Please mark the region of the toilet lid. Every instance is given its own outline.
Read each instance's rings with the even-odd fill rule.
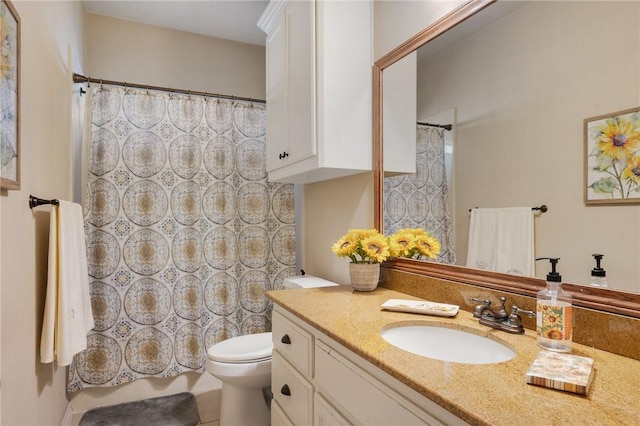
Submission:
[[[209,359],[213,361],[232,363],[243,363],[263,360],[271,358],[273,349],[272,336],[270,331],[265,333],[260,333],[240,336],[225,340],[210,347],[207,352]]]

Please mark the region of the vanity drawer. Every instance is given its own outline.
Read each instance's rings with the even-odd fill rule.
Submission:
[[[311,370],[313,350],[313,336],[276,311],[274,311],[272,318],[272,330],[274,349],[284,357],[300,371],[304,376],[311,377]]]
[[[308,425],[312,424],[312,411],[313,395],[314,387],[303,376],[276,351],[274,350],[272,360],[272,389],[273,397],[275,401],[293,424],[298,425]]]

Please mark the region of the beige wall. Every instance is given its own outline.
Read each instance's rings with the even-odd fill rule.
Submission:
[[[32,212],[27,205],[29,193],[44,198],[69,198],[71,194],[69,115],[68,103],[71,95],[68,84],[68,49],[73,57],[73,70],[81,73],[84,59],[84,11],[81,2],[49,2],[13,1],[21,20],[21,127],[21,190],[0,192],[1,226],[1,306],[2,414],[0,423],[4,425],[46,425],[59,424],[67,404],[65,396],[65,368],[58,368],[51,364],[44,365],[39,362],[39,345],[46,280],[49,207],[39,207]]]
[[[317,276],[342,284],[349,284],[348,260],[344,258],[338,258],[331,250],[331,245],[335,242],[351,228],[373,228],[373,173],[362,173],[356,175],[328,181],[305,185],[304,189],[301,237],[303,244],[303,252],[299,264],[306,273]]]
[[[265,51],[264,47],[220,39],[114,18],[88,13],[87,18],[86,45],[87,49],[86,76],[96,78],[214,93],[259,99],[265,99],[266,82]]]
[[[374,56],[377,60],[434,22],[467,1],[451,1],[431,0],[427,1],[405,0],[374,0]]]

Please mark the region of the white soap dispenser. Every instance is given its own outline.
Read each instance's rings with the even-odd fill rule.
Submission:
[[[558,352],[570,352],[572,345],[573,313],[572,310],[572,299],[571,295],[563,290],[561,286],[562,277],[555,269],[560,258],[543,258],[536,258],[536,260],[549,260],[551,264],[551,271],[547,276],[546,288],[537,293],[537,341],[538,345],[547,350]]]
[[[606,271],[601,268],[601,261],[604,255],[596,253],[592,255],[596,261],[596,267],[592,269],[591,274],[591,286],[604,288],[608,287],[606,276]]]

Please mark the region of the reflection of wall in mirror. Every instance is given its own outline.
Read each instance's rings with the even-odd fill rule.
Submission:
[[[605,253],[604,264],[611,288],[640,292],[640,270],[637,260],[640,256],[640,209],[636,206],[585,206],[583,202],[583,160],[584,152],[582,128],[584,118],[640,106],[640,39],[639,34],[640,2],[532,2],[491,25],[438,53],[438,57],[419,63],[418,80],[418,117],[429,116],[450,108],[456,107],[455,201],[456,245],[459,264],[465,264],[468,229],[468,209],[474,207],[496,207],[549,205],[549,211],[535,218],[536,255],[560,257],[559,269],[566,282],[589,283],[593,262],[592,253]],[[538,265],[536,276],[543,278],[548,271]]]

